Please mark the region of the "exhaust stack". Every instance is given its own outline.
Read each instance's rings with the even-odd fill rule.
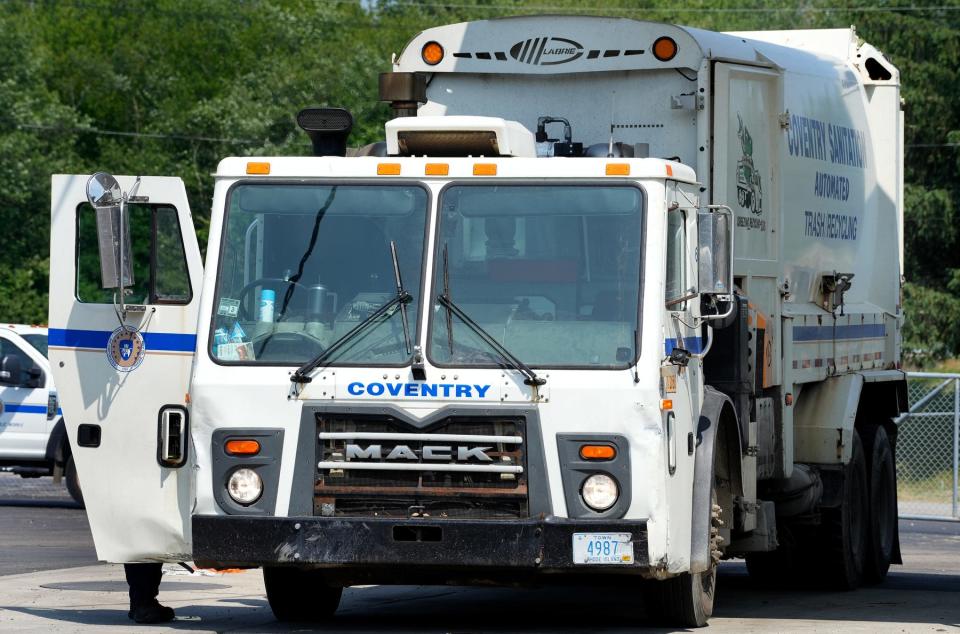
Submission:
[[[313,156],[345,156],[348,137],[353,125],[353,118],[349,111],[341,108],[304,108],[297,114],[297,124],[304,130],[311,140],[313,147]]]

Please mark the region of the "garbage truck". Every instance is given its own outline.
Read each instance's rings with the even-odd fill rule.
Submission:
[[[903,234],[902,112],[897,68],[852,29],[721,33],[626,18],[532,16],[446,25],[418,33],[379,79],[380,97],[393,111],[380,142],[352,147],[350,112],[332,107],[303,108],[296,119],[311,141],[312,155],[228,157],[217,165],[205,262],[201,258],[183,181],[169,176],[55,175],[52,180],[50,354],[100,560],[191,562],[210,567],[262,567],[268,602],[280,620],[331,619],[345,586],[361,584],[634,584],[652,616],[675,625],[704,626],[714,609],[718,564],[726,558],[745,558],[750,574],[766,582],[803,580],[839,590],[880,582],[899,557],[893,419],[906,408],[905,376],[900,365]]]

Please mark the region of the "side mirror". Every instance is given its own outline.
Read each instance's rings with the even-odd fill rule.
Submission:
[[[35,388],[39,388],[43,382],[44,373],[38,366],[32,366],[26,371],[27,377],[26,387]]]
[[[86,190],[88,202],[95,208],[101,269],[102,289],[122,288],[133,284],[130,231],[129,225],[124,216],[124,206],[125,200],[119,184],[115,177],[107,173],[99,172],[92,175],[87,183]],[[119,276],[122,268],[123,279]]]
[[[15,355],[5,355],[0,363],[0,382],[12,385],[20,385],[23,377],[21,362],[20,358]]]
[[[714,296],[721,295],[733,295],[733,214],[728,206],[711,206],[698,211],[698,267],[699,289],[701,294]]]
[[[115,177],[107,173],[102,172],[98,172],[89,177],[86,187],[86,193],[89,203],[96,209],[118,207],[122,199],[122,192],[119,184]]]

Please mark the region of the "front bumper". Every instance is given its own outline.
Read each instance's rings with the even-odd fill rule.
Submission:
[[[501,521],[446,520],[440,521],[369,518],[275,517],[254,517],[197,515],[192,518],[194,560],[224,566],[300,565],[354,569],[411,566],[456,570],[525,570],[531,572],[592,572],[615,573],[646,571],[649,565],[646,522],[642,520],[574,520],[551,517],[540,519]],[[577,532],[630,533],[634,544],[634,563],[627,565],[574,565],[572,557],[572,535]]]

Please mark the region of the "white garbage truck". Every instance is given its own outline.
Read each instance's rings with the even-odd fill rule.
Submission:
[[[297,115],[315,155],[225,158],[216,169],[207,258],[202,262],[182,181],[167,176],[55,175],[52,182],[50,351],[99,558],[110,561],[192,561],[211,567],[262,567],[270,605],[279,620],[326,619],[336,610],[343,587],[359,584],[538,584],[575,578],[590,584],[635,584],[654,616],[678,625],[704,625],[713,611],[718,562],[745,557],[751,574],[770,581],[803,579],[842,590],[880,581],[898,558],[894,418],[906,408],[905,374],[900,370],[902,250],[902,120],[898,70],[851,29],[727,34],[628,19],[550,16],[471,22],[431,28],[417,35],[380,78],[380,96],[394,110],[382,142],[348,150],[351,115],[337,108],[306,108]]]

